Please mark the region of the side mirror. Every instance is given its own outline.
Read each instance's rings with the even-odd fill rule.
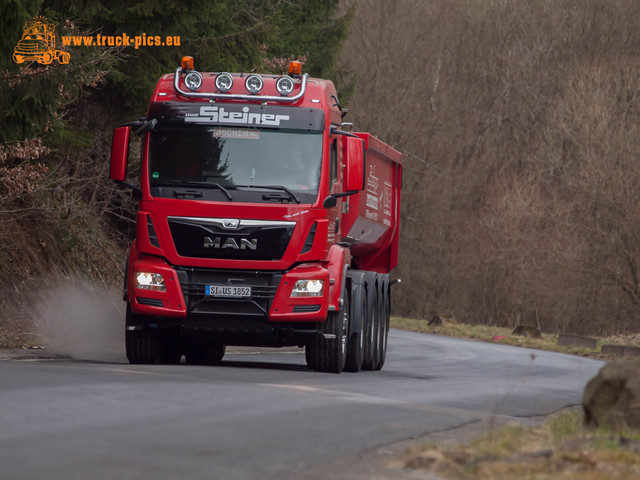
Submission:
[[[323,208],[332,208],[337,206],[337,197],[333,194],[331,194],[325,198],[322,205]]]
[[[157,119],[153,118],[152,119],[145,121],[144,122],[134,133],[134,135],[141,135],[150,131],[156,126],[158,122]]]
[[[112,145],[110,161],[110,178],[115,181],[123,183],[126,177],[127,164],[129,145],[129,141],[131,129],[129,126],[123,126],[115,129],[112,141]]]
[[[364,141],[358,137],[352,136],[343,136],[343,158],[345,166],[344,175],[344,183],[343,188],[345,192],[358,192],[365,188],[364,162],[365,150]]]

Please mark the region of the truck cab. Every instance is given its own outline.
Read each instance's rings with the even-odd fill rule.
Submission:
[[[300,63],[293,62],[287,75],[264,75],[196,72],[191,57],[185,57],[175,72],[159,79],[145,118],[116,128],[113,139],[110,178],[125,183],[130,136],[142,136],[142,152],[139,185],[132,186],[139,197],[136,234],[127,260],[124,296],[127,303],[125,324],[127,357],[131,363],[178,363],[184,355],[188,364],[213,364],[221,362],[227,345],[280,347],[304,346],[309,368],[330,372],[382,368],[386,351],[390,297],[389,272],[397,262],[399,196],[401,175],[401,155],[369,134],[354,134],[342,124],[343,114],[333,82],[302,75]],[[371,193],[373,178],[380,172],[386,183]]]

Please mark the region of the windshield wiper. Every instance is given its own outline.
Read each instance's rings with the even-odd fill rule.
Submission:
[[[282,190],[288,194],[299,204],[301,203],[300,199],[288,188],[284,186],[274,185],[256,185],[250,184],[252,185],[234,185],[234,188],[238,187],[245,188],[260,188],[267,189]]]
[[[229,191],[223,186],[216,182],[187,181],[173,180],[175,181],[153,181],[151,185],[166,186],[192,186],[205,188],[209,188],[214,187],[219,189],[225,194],[227,198],[232,202],[233,198]]]

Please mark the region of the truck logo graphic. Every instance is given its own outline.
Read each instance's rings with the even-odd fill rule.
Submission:
[[[234,238],[228,238],[224,241],[219,237],[204,237],[204,241],[203,246],[205,248],[226,249],[241,250],[249,249],[250,250],[257,250],[257,244],[258,240],[254,238],[250,239],[242,238],[241,237],[239,245]]]
[[[235,229],[239,226],[240,220],[238,219],[223,219],[222,222],[224,228],[227,229]]]
[[[70,53],[55,49],[55,25],[47,21],[46,17],[36,17],[31,21],[27,21],[23,29],[23,35],[14,49],[13,60],[20,65],[26,61],[37,61],[38,63],[48,65],[54,60],[61,64],[68,64],[70,60]]]
[[[290,116],[286,115],[267,113],[250,112],[249,108],[245,106],[239,111],[231,111],[229,107],[207,106],[201,106],[199,113],[189,113],[185,114],[184,121],[188,123],[209,123],[214,124],[221,123],[225,124],[252,125],[279,126],[282,121],[288,121]]]

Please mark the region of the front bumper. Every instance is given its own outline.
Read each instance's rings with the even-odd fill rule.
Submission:
[[[206,269],[182,267],[172,267],[159,257],[142,257],[133,263],[128,274],[130,287],[127,293],[133,313],[141,315],[190,319],[188,323],[226,321],[236,319],[240,324],[244,320],[251,322],[321,322],[326,319],[329,306],[329,271],[318,264],[306,264],[300,265],[287,272]],[[251,287],[251,296],[247,298],[222,298],[207,296],[205,290],[207,285],[222,285]],[[297,280],[320,279],[324,281],[324,288],[321,296],[296,297],[291,295]],[[135,287],[135,272],[159,273],[163,277],[166,291],[153,291]]]

